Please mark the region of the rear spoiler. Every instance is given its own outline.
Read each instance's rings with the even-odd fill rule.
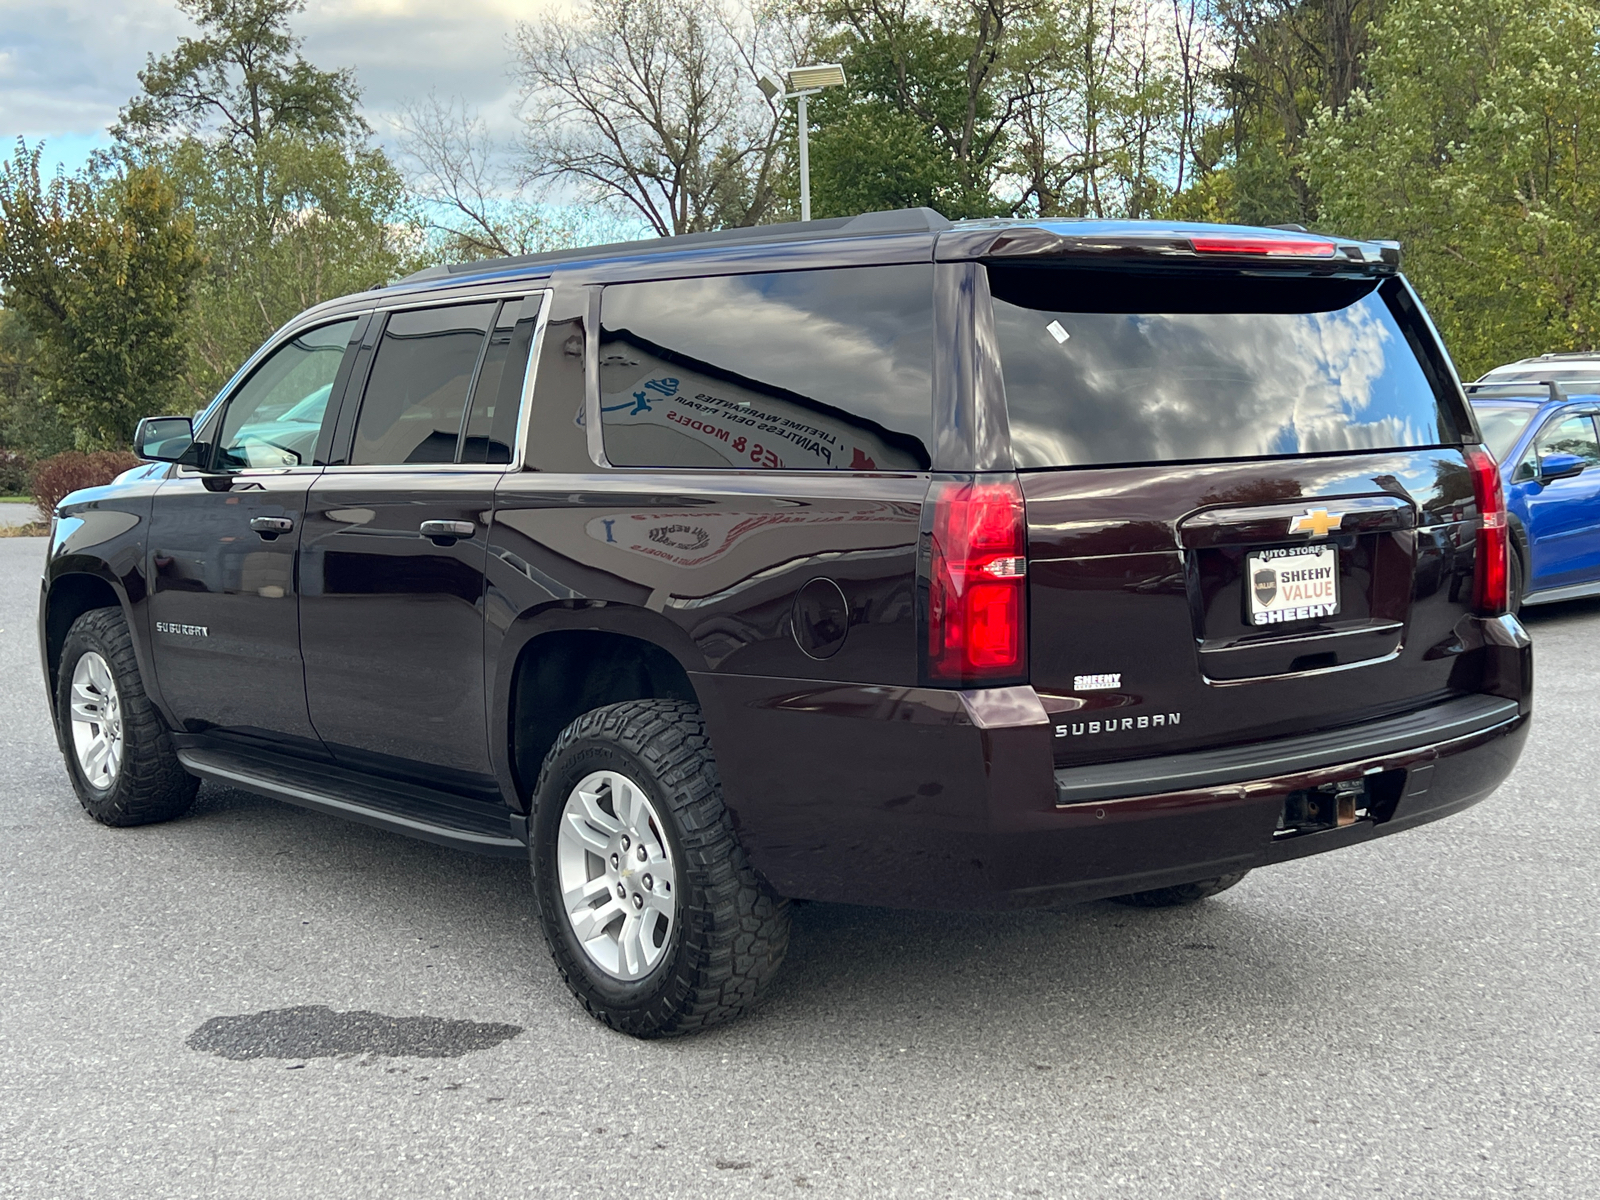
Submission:
[[[1399,242],[1357,242],[1325,235],[1281,230],[1244,231],[1222,228],[1213,229],[1139,230],[1095,228],[1092,222],[1082,228],[1026,224],[997,228],[992,224],[975,222],[973,227],[958,227],[939,234],[935,255],[937,261],[1068,257],[1097,259],[1152,260],[1165,263],[1308,270],[1318,273],[1347,273],[1353,269],[1369,275],[1397,273],[1401,264]]]

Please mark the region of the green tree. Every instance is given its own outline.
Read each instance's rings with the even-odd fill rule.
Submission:
[[[158,168],[102,159],[76,175],[41,179],[38,149],[29,150],[20,140],[13,158],[0,169],[0,279],[6,307],[23,320],[38,345],[32,368],[42,386],[40,400],[72,423],[81,448],[127,447],[139,417],[174,409],[176,386],[188,360],[185,328],[191,297],[191,281],[200,268],[192,219],[180,211],[176,190]]]
[[[360,93],[351,70],[324,71],[305,61],[289,21],[304,8],[304,0],[177,0],[199,31],[166,56],[151,56],[139,77],[144,90],[125,107],[115,132],[139,161],[159,164],[177,184],[185,207],[193,214],[207,266],[197,285],[191,366],[187,379],[194,401],[205,400],[276,327],[309,305],[382,282],[411,267],[423,240],[400,176],[383,151],[371,145],[370,130],[358,113]]]
[[[1316,123],[1306,149],[1309,177],[1320,193],[1325,225],[1356,235],[1399,239],[1405,248],[1407,272],[1421,291],[1459,364],[1469,378],[1501,362],[1544,351],[1596,348],[1600,333],[1600,115],[1600,9],[1578,0],[1396,0],[1374,31],[1367,90]]]

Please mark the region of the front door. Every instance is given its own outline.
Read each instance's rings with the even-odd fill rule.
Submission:
[[[321,470],[315,455],[326,409],[358,319],[352,318],[301,332],[267,356],[227,400],[205,469],[180,468],[156,493],[148,539],[151,635],[156,674],[167,706],[184,731],[225,730],[299,739],[315,739],[306,709],[301,655],[295,561],[308,491]]]
[[[495,485],[510,462],[536,303],[516,299],[434,307],[391,313],[382,331],[347,449],[312,485],[301,553],[302,639],[311,722],[336,758],[352,766],[419,777],[454,791],[492,790],[484,699],[482,608],[487,537]]]
[[[1529,536],[1533,559],[1529,591],[1589,581],[1600,576],[1600,447],[1591,415],[1557,416],[1539,434],[1533,452],[1516,474],[1514,485],[1525,490],[1529,516]],[[1560,453],[1577,455],[1587,463],[1581,474],[1540,484],[1535,477],[1539,457]]]

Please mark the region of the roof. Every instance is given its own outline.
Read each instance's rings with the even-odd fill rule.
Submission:
[[[952,222],[929,208],[912,208],[840,218],[747,227],[431,267],[401,279],[391,286],[452,283],[479,275],[536,276],[561,265],[730,249],[745,251],[765,246],[918,235],[937,245],[936,257],[945,261],[1000,257],[1020,258],[1075,254],[1109,257],[1122,255],[1195,258],[1203,241],[1214,243],[1207,249],[1222,254],[1270,259],[1275,265],[1313,265],[1320,270],[1391,272],[1399,267],[1398,243],[1360,241],[1304,231],[1298,227],[1250,227],[1181,222],[1060,218],[1001,218]]]

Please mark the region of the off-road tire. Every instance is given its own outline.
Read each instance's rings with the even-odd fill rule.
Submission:
[[[1228,889],[1240,882],[1250,872],[1242,871],[1236,873],[1169,887],[1138,892],[1110,898],[1117,903],[1136,907],[1159,908],[1192,905]]]
[[[576,719],[561,733],[544,760],[531,811],[529,846],[539,916],[552,956],[569,988],[592,1015],[615,1029],[642,1039],[694,1033],[742,1014],[754,1005],[786,955],[790,924],[789,901],[770,892],[749,864],[723,803],[719,776],[699,706],[683,701],[638,700],[597,708]],[[676,864],[678,899],[666,954],[652,972],[634,983],[612,978],[596,967],[578,941],[562,905],[555,859],[560,814],[574,785],[600,769],[621,772],[645,790],[666,828],[662,832]]]
[[[181,767],[163,718],[146,695],[125,617],[119,608],[101,608],[84,613],[73,623],[64,641],[57,677],[56,708],[58,738],[71,782],[84,809],[100,823],[115,827],[135,826],[174,819],[189,810],[200,782]],[[80,768],[71,730],[72,679],[79,660],[88,651],[98,652],[109,665],[121,708],[124,746],[120,768],[110,786],[101,790],[88,782]]]

